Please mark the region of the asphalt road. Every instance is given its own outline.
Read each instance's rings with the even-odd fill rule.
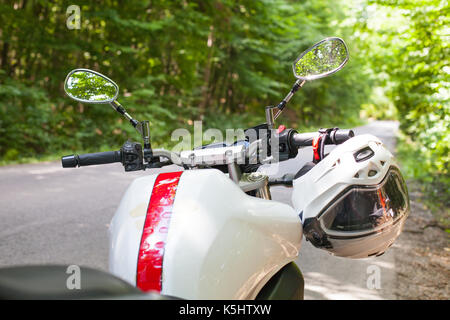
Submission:
[[[171,171],[179,167],[168,167],[158,170],[151,170],[144,172],[124,173],[122,166],[118,164],[88,167],[77,169],[62,169],[59,161],[45,163],[0,167],[0,266],[55,263],[82,265],[107,270],[108,254],[107,231],[108,225],[126,188],[134,178],[159,171]],[[389,251],[380,257],[361,260],[353,260],[331,256],[327,252],[314,248],[308,241],[303,241],[302,249],[297,262],[305,277],[305,299],[392,299],[396,278],[393,252]],[[392,151],[395,146],[395,134],[398,126],[396,122],[378,121],[355,129],[357,134],[370,133],[378,136]],[[294,159],[284,162],[277,173],[295,172],[312,157],[310,149],[306,148]],[[368,268],[371,264],[380,267],[381,289],[367,289]],[[273,199],[290,204],[290,188],[276,187],[271,189]],[[264,169],[270,172],[271,168]]]

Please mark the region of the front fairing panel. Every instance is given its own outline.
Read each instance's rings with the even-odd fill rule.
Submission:
[[[222,172],[212,169],[183,171],[176,193],[164,252],[162,274],[162,289],[161,293],[187,299],[253,299],[265,283],[282,267],[295,259],[298,254],[302,237],[302,228],[299,217],[291,207],[281,203],[248,196]],[[135,285],[138,255],[145,217],[156,175],[150,175],[134,181],[124,196],[111,225],[111,242],[110,269],[113,273]]]

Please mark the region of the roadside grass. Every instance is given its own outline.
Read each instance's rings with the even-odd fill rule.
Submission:
[[[114,146],[104,145],[99,148],[94,149],[90,148],[71,150],[59,150],[49,153],[30,155],[32,156],[21,156],[18,151],[8,152],[0,158],[0,166],[36,163],[54,161],[59,161],[62,156],[73,154],[80,154],[98,152],[102,152],[114,150],[119,150],[121,146]],[[322,127],[328,127],[351,128],[364,125],[368,123],[368,120],[363,118],[359,118],[357,119],[350,119],[344,122],[336,123],[333,124],[332,121],[328,121],[319,126],[310,125],[304,126],[302,124],[292,123],[290,124],[299,132],[311,132],[316,131]],[[211,122],[211,119],[207,119],[206,123],[211,125],[207,127],[203,127],[203,131],[207,130],[210,127],[220,127],[224,138],[226,137],[225,130],[228,128],[249,128],[248,122],[257,123],[254,119],[243,119],[231,121],[219,116]],[[158,144],[152,143],[152,148],[158,148],[171,149],[180,142],[179,140],[175,141],[171,140],[171,135],[169,134],[166,139],[159,143]],[[129,139],[133,141],[141,142],[137,134],[133,134]],[[193,138],[194,135],[194,130],[192,125],[186,128],[190,133]],[[203,138],[203,145],[213,142],[215,140],[210,140]],[[285,123],[281,117],[277,125]],[[289,119],[288,122],[294,122],[295,119]]]
[[[417,196],[417,200],[423,204],[425,209],[428,209],[436,219],[439,227],[450,233],[450,178],[447,174],[434,171],[427,162],[421,160],[422,156],[419,148],[406,136],[400,132],[397,143],[397,156],[403,173],[407,182],[410,194],[413,191]]]
[[[12,159],[4,158],[0,158],[0,166],[4,166],[22,164],[28,164],[45,162],[58,161],[64,156],[74,154],[83,154],[88,153],[103,152],[115,150],[119,150],[121,146],[115,146],[113,147],[105,145],[99,148],[95,149],[77,149],[76,151],[72,150],[64,150],[56,151],[52,153],[44,154],[37,154],[32,156],[22,157],[16,157]],[[167,148],[169,145],[164,144],[157,147],[161,148]],[[138,139],[129,139],[135,141]]]
[[[56,161],[60,160],[62,156],[68,155],[76,153],[76,154],[80,154],[94,152],[98,152],[111,151],[112,149],[105,146],[97,150],[78,150],[75,153],[73,150],[69,150],[55,151],[54,153],[46,154],[41,155],[37,154],[33,156],[22,157],[6,158],[0,158],[0,166],[4,166],[22,164],[30,164],[34,163],[47,162]]]

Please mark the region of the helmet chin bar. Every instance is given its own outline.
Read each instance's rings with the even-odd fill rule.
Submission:
[[[152,162],[153,154],[151,149],[150,138],[150,129],[148,120],[139,121],[131,117],[131,116],[122,106],[117,100],[113,101],[110,104],[114,110],[115,110],[126,118],[140,134],[144,142],[144,147],[143,152],[145,162]]]

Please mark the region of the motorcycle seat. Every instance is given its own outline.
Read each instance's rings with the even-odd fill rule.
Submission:
[[[30,266],[17,266],[0,268],[0,299],[14,300],[31,299],[128,299],[163,300],[172,298],[153,293],[146,293],[126,282],[108,273],[90,268],[86,267],[79,267],[79,281],[75,281],[76,274],[76,270],[68,270],[68,266],[60,265],[32,265]]]

